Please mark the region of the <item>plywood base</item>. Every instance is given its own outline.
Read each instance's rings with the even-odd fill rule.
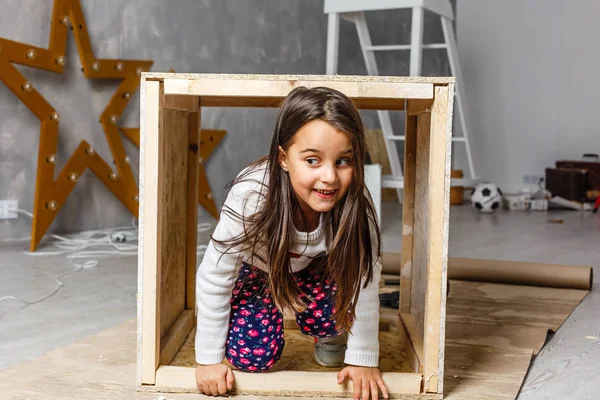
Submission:
[[[313,358],[314,343],[313,338],[302,334],[298,329],[289,329],[289,324],[285,331],[285,345],[282,357],[268,373],[251,373],[235,372],[236,380],[236,393],[244,394],[280,396],[292,396],[308,395],[330,397],[352,392],[346,385],[342,386],[336,384],[336,375],[340,368],[328,368],[318,365]],[[392,398],[400,398],[404,394],[419,394],[421,386],[421,374],[414,373],[406,353],[405,344],[399,332],[399,324],[385,323],[386,330],[380,332],[380,348],[385,349],[380,358],[380,367]],[[161,366],[157,372],[155,391],[159,387],[161,391],[180,393],[184,392],[197,392],[194,375],[195,359],[195,328],[190,334],[182,347],[169,366]],[[390,317],[388,312],[384,317]]]
[[[445,367],[448,372],[444,379],[444,398],[452,400],[511,400],[516,398],[532,359],[531,349],[522,349],[518,348],[504,349],[494,348],[486,345],[468,344],[458,344],[454,342],[446,342],[446,363]]]
[[[456,400],[511,399],[516,398],[532,358],[544,345],[549,330],[556,331],[589,292],[585,290],[526,286],[450,280],[451,290],[447,305],[445,398]]]
[[[451,280],[452,291],[448,301],[447,341],[445,398],[460,400],[473,399],[514,398],[517,394],[533,357],[544,345],[548,330],[556,331],[589,291],[583,290],[525,286]],[[238,374],[244,387],[239,393],[285,396],[316,395],[297,389],[291,392],[284,388],[277,391],[263,389],[267,386],[278,385],[283,380],[318,382],[322,379],[323,390],[318,395],[324,397],[340,394],[326,378],[334,378],[336,370],[332,371],[317,365],[312,358],[313,341],[288,325],[286,329],[286,346],[283,357],[272,372],[264,374]],[[389,331],[381,331],[381,348],[386,349],[381,358],[381,370],[388,376],[387,381],[400,386],[399,390],[404,390],[414,383],[409,379],[421,374],[391,375],[392,371],[412,371],[415,364],[398,338],[401,327],[415,330],[406,314],[402,326],[395,321],[396,310],[382,308],[382,320]],[[175,392],[195,392],[193,338],[193,331],[169,367],[161,367],[157,374],[157,387],[145,389]],[[385,287],[382,292],[390,291],[393,287]],[[403,357],[391,357],[395,353]],[[491,393],[497,393],[499,397],[494,397]]]
[[[532,353],[543,345],[548,328],[556,330],[587,294],[588,290],[541,288],[474,282],[451,281],[452,288],[448,302],[444,400],[502,400],[515,398],[529,367]],[[71,345],[52,351],[38,359],[0,371],[0,392],[9,400],[37,399],[54,400],[65,400],[85,398],[89,400],[105,400],[124,399],[143,400],[156,399],[156,395],[136,391],[136,321],[132,320]],[[198,393],[168,394],[169,400],[198,400]],[[405,395],[396,398],[416,400],[440,398],[434,395]],[[145,386],[145,391],[159,391],[161,386]],[[394,310],[385,309],[383,314],[393,316]],[[281,396],[270,396],[263,400],[276,400]]]
[[[320,366],[314,361],[313,354],[314,343],[313,338],[302,334],[296,329],[289,329],[285,331],[285,345],[282,357],[269,372],[282,371],[291,371],[328,372],[338,370]],[[390,331],[380,332],[380,348],[385,350],[380,358],[380,368],[381,372],[410,373],[414,371],[409,363],[404,344],[396,328],[390,328]],[[170,364],[171,366],[188,367],[195,367],[195,357],[194,346],[195,328],[190,334],[181,349]]]
[[[556,331],[587,294],[588,290],[566,289],[460,281],[451,280],[451,293],[448,303],[447,341],[459,344],[479,344],[501,349],[509,349],[513,348],[528,349],[536,355],[544,345],[548,331]]]

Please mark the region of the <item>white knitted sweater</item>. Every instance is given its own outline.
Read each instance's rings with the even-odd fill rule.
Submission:
[[[219,364],[225,356],[225,346],[228,335],[232,289],[237,277],[235,273],[241,262],[247,262],[267,272],[268,268],[255,257],[250,262],[250,254],[223,253],[217,249],[211,239],[197,272],[196,284],[197,318],[197,329],[195,343],[196,361],[200,364]],[[352,333],[348,338],[348,347],[345,354],[345,364],[374,367],[378,366],[379,350],[379,301],[378,290],[382,264],[378,261],[374,268],[373,279],[367,287],[361,290],[356,308],[356,314],[351,329]],[[254,193],[260,191],[262,181],[265,176],[265,168],[259,168],[246,177],[247,181],[241,182],[233,186],[224,204],[241,215],[249,215],[255,212],[260,206],[259,196]],[[297,240],[291,251],[301,257],[290,259],[292,272],[297,272],[307,267],[313,258],[328,253],[323,218],[317,229],[309,233],[295,231]],[[216,239],[223,240],[238,236],[243,230],[242,223],[230,217],[226,213],[222,213],[213,235]]]

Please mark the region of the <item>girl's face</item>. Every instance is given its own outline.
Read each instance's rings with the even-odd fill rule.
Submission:
[[[309,122],[296,132],[287,151],[280,149],[279,162],[284,171],[288,171],[292,187],[298,198],[304,215],[310,226],[318,222],[319,214],[331,210],[346,194],[353,178],[352,153],[352,146],[347,134],[336,129],[326,122],[321,120],[314,120]]]

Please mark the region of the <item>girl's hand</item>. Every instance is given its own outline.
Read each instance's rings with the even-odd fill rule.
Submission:
[[[384,398],[389,399],[387,388],[383,380],[380,372],[378,368],[374,367],[347,366],[339,372],[337,376],[338,380],[338,384],[341,384],[348,378],[352,380],[354,388],[354,400],[369,400],[370,397],[373,400],[377,400],[379,395],[379,388],[380,388]]]
[[[234,382],[234,376],[232,370],[227,365],[219,363],[220,364],[202,365],[198,364],[196,368],[195,374],[197,386],[200,391],[206,395],[211,395],[216,396],[223,395],[233,388]]]

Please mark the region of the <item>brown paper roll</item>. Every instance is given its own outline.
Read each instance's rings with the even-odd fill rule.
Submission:
[[[449,258],[448,277],[453,279],[524,285],[559,288],[582,289],[587,290],[591,289],[593,278],[593,269],[589,267],[521,262],[459,258]]]
[[[592,267],[507,261],[449,257],[448,262],[448,276],[451,279],[496,283],[515,284],[548,287],[590,290],[593,282],[593,271]],[[382,259],[383,267],[383,273],[399,275],[401,260],[399,253],[383,253]]]

